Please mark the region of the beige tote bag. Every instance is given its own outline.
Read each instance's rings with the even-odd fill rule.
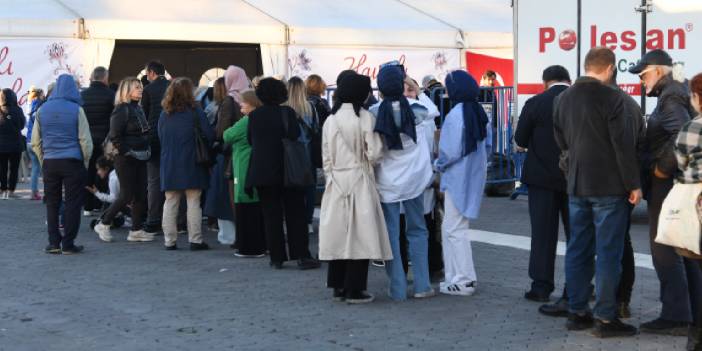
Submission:
[[[702,183],[692,184],[688,184],[676,183],[663,202],[662,209],[659,216],[659,220],[655,242],[672,247],[686,249],[700,256],[700,233],[701,227],[696,207],[698,197],[702,191]]]

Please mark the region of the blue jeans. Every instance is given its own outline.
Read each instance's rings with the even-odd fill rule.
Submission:
[[[41,172],[41,166],[37,156],[32,149],[31,144],[27,144],[27,153],[31,161],[31,190],[33,194],[38,192],[38,179]]]
[[[412,263],[412,267],[415,293],[422,293],[431,290],[428,265],[428,233],[424,216],[423,201],[423,194],[414,199],[395,203],[381,203],[390,241],[393,256],[393,260],[386,262],[386,272],[390,280],[390,297],[394,300],[407,300],[407,281],[401,258],[400,245],[400,205],[404,206],[407,227],[406,234],[409,245],[409,256]]]
[[[614,320],[617,316],[617,305],[616,296],[622,270],[621,262],[624,248],[624,240],[627,227],[627,222],[630,215],[627,199],[622,196],[592,197],[581,197],[571,196],[569,202],[571,234],[567,245],[566,260],[566,284],[569,301],[569,308],[571,313],[582,313],[589,310],[588,302],[590,295],[590,283],[594,274],[595,278],[596,300],[594,310],[594,317],[603,320]],[[592,264],[596,254],[596,262]]]

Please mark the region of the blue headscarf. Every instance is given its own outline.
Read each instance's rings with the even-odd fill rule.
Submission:
[[[478,103],[479,87],[475,79],[466,72],[461,70],[457,70],[448,74],[445,82],[449,98],[453,104],[462,103],[464,130],[464,135],[463,139],[464,143],[463,152],[463,156],[470,154],[477,149],[478,143],[486,138],[487,134],[487,125],[489,121],[487,116],[482,106]]]
[[[383,96],[383,100],[380,105],[378,110],[378,114],[374,131],[385,137],[387,147],[391,150],[401,150],[403,149],[400,133],[406,134],[416,143],[417,139],[415,125],[415,116],[408,101],[404,96],[404,85],[405,73],[401,66],[385,66],[380,69],[377,79],[378,87]],[[400,103],[400,122],[399,129],[395,122],[392,103],[397,101]]]

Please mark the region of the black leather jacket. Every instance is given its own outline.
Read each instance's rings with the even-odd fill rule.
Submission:
[[[694,115],[686,87],[681,83],[674,80],[670,74],[660,80],[648,96],[659,98],[656,107],[648,119],[646,138],[647,150],[647,159],[645,165],[651,172],[656,167],[666,175],[673,176],[677,169],[677,163],[674,153],[675,140],[681,128]]]
[[[143,151],[149,149],[149,125],[140,106],[137,102],[117,104],[111,116],[110,125],[110,139],[121,156],[130,151]]]

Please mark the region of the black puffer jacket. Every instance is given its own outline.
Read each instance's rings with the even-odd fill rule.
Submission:
[[[677,163],[674,153],[674,143],[681,128],[694,115],[686,87],[681,83],[674,80],[671,74],[662,78],[648,96],[659,97],[656,107],[648,119],[646,138],[647,150],[645,167],[652,171],[656,165],[663,174],[673,176],[677,169]]]
[[[26,119],[21,108],[18,106],[16,94],[10,89],[6,89],[1,90],[5,97],[5,105],[0,107],[0,153],[20,153],[24,148],[24,141],[21,132],[26,123]]]
[[[109,133],[110,125],[110,116],[114,108],[115,91],[110,90],[108,86],[101,82],[94,81],[90,83],[90,87],[82,91],[81,95],[83,102],[83,106],[89,125],[93,143],[102,143]]]
[[[110,131],[109,133],[110,139],[114,146],[118,151],[121,156],[130,151],[143,151],[149,148],[149,125],[140,106],[137,102],[117,104],[111,116],[110,123]]]
[[[150,137],[152,150],[152,154],[158,157],[160,152],[159,141],[157,130],[158,121],[163,109],[161,104],[167,89],[170,83],[164,76],[159,76],[158,78],[148,84],[144,89],[141,102],[142,109],[150,126],[151,132]]]

